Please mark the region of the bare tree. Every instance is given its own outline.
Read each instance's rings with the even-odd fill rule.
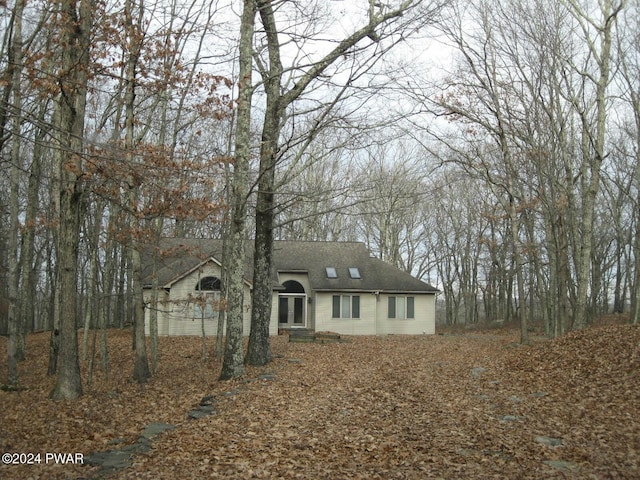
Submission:
[[[608,88],[611,81],[611,61],[612,35],[618,16],[624,7],[626,1],[622,0],[615,3],[610,0],[605,0],[599,4],[600,11],[593,15],[575,0],[567,0],[566,4],[569,12],[577,21],[582,31],[589,50],[587,60],[584,65],[573,66],[583,81],[582,92],[590,86],[594,88],[593,98],[584,102],[577,98],[573,101],[582,123],[582,163],[580,171],[583,192],[582,201],[582,214],[579,220],[579,228],[581,240],[576,268],[577,291],[573,319],[574,328],[584,328],[588,323],[589,286],[591,259],[593,248],[593,232],[595,205],[600,186],[601,168],[607,154],[606,147]],[[592,60],[595,64],[592,70],[590,67]]]
[[[640,33],[634,20],[640,12],[640,5],[636,2],[631,2],[628,14],[620,17],[622,25],[617,40],[617,48],[620,67],[619,72],[620,81],[623,86],[624,99],[630,108],[630,119],[626,121],[622,129],[629,139],[628,147],[622,148],[620,153],[629,158],[632,164],[635,164],[634,178],[636,195],[629,198],[633,203],[633,209],[635,221],[635,229],[632,246],[633,254],[633,275],[631,290],[631,308],[630,315],[632,324],[640,324],[640,222],[637,220],[640,212],[640,90],[637,79],[640,74]]]
[[[526,336],[524,319],[532,320],[537,303],[546,307],[540,312],[546,317],[547,332],[557,335],[572,325],[578,329],[586,323],[588,306],[595,301],[593,286],[602,291],[602,275],[592,276],[606,259],[606,244],[593,245],[594,213],[606,151],[607,112],[611,102],[606,93],[611,79],[611,34],[623,4],[600,3],[601,9],[581,10],[578,4],[571,1],[542,6],[539,2],[512,0],[495,4],[474,2],[458,10],[439,26],[459,54],[459,62],[442,83],[431,90],[421,90],[417,81],[412,91],[427,109],[450,120],[449,125],[434,135],[434,139],[448,146],[464,172],[484,179],[510,220],[508,228],[516,277],[517,314],[521,318],[522,338]],[[483,145],[486,132],[494,139],[494,149]],[[451,135],[451,126],[460,126],[458,135]],[[542,271],[548,261],[549,275]]]
[[[134,379],[140,384],[145,383],[151,375],[147,358],[144,323],[144,305],[141,274],[142,267],[139,242],[137,232],[139,228],[137,214],[139,181],[136,176],[137,172],[133,168],[127,180],[128,187],[127,198],[129,204],[133,211],[129,216],[130,239],[127,247],[132,289],[132,317],[134,329],[134,342],[135,356],[133,372]],[[125,24],[127,32],[128,46],[126,53],[125,76],[126,82],[124,103],[125,103],[125,152],[129,165],[134,166],[134,135],[136,82],[138,65],[144,37],[142,26],[144,14],[141,4],[135,11],[132,0],[126,0],[125,5]]]
[[[55,137],[60,169],[60,212],[58,253],[59,271],[60,344],[58,355],[56,383],[51,394],[52,399],[76,399],[83,393],[78,358],[76,292],[78,265],[78,242],[82,212],[83,181],[82,176],[83,131],[87,89],[90,40],[95,5],[92,0],[60,0],[55,3],[59,20],[61,58],[58,82],[60,90],[57,100],[57,129]]]
[[[367,156],[355,172],[355,176],[362,184],[361,200],[357,205],[356,210],[360,219],[358,226],[359,237],[365,239],[368,249],[379,258],[409,273],[413,273],[420,278],[425,272],[419,266],[421,254],[420,247],[425,242],[423,225],[428,202],[433,198],[430,194],[427,182],[429,164],[416,148],[412,149],[403,141],[391,141],[383,145],[367,147],[365,151]]]
[[[12,97],[11,107],[13,115],[10,179],[9,237],[7,242],[8,256],[8,306],[7,311],[8,323],[7,362],[8,368],[7,385],[11,388],[17,388],[18,381],[19,339],[19,333],[23,328],[19,312],[18,292],[19,278],[19,270],[18,236],[19,226],[19,193],[21,162],[21,154],[22,102],[21,83],[22,69],[22,19],[24,7],[24,1],[18,0],[14,8],[12,16],[12,33],[10,47],[9,66]]]
[[[251,103],[253,91],[252,76],[253,37],[256,9],[255,0],[244,0],[240,29],[239,60],[239,71],[234,168],[231,189],[232,210],[229,234],[227,242],[228,254],[225,263],[227,303],[226,319],[227,323],[225,348],[220,379],[224,380],[240,377],[244,372],[244,363],[242,333],[243,324],[244,270],[246,257],[245,246],[245,229],[248,195],[249,169],[251,151],[250,147],[251,135]]]
[[[292,67],[292,72],[300,70],[299,75],[284,81],[285,70],[281,58],[281,46],[279,38],[284,32],[279,28],[273,1],[258,1],[258,9],[265,34],[265,41],[268,58],[259,65],[266,96],[266,105],[262,127],[257,193],[252,316],[251,330],[246,362],[252,365],[263,365],[272,360],[268,332],[272,302],[271,279],[275,217],[275,171],[284,146],[281,142],[281,133],[293,104],[313,85],[325,76],[328,70],[342,59],[361,57],[364,66],[369,61],[375,61],[397,42],[410,32],[411,26],[416,27],[432,21],[439,8],[438,4],[429,4],[416,0],[404,0],[394,4],[390,2],[385,4],[369,0],[366,24],[340,41],[329,53],[316,60],[305,60],[306,67]],[[346,83],[358,73],[358,67],[351,62],[351,76]],[[365,50],[371,50],[371,57],[366,57]]]

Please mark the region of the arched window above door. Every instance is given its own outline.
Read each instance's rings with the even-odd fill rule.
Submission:
[[[299,293],[304,294],[305,292],[303,285],[298,282],[294,280],[288,280],[283,283],[284,288],[285,286],[285,291],[282,293]]]
[[[220,279],[214,276],[208,276],[203,278],[196,284],[195,291],[221,291],[221,284]]]

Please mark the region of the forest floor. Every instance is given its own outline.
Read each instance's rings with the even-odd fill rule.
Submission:
[[[26,361],[20,364],[21,392],[0,392],[0,453],[24,453],[40,463],[28,465],[0,465],[0,479],[56,478],[161,479],[215,478],[388,479],[640,479],[640,326],[603,325],[550,340],[535,335],[531,346],[518,346],[517,329],[442,331],[432,336],[351,337],[345,344],[289,343],[284,335],[272,339],[275,361],[263,368],[248,368],[244,379],[219,383],[220,361],[202,361],[200,338],[161,338],[158,372],[143,388],[131,381],[132,359],[130,331],[109,331],[109,378],[97,369],[91,386],[86,383],[86,362],[82,362],[85,394],[76,402],[56,402],[46,399],[54,380],[46,376],[48,333],[29,335]],[[176,427],[161,433],[129,457],[129,466],[112,470],[88,464],[91,454],[135,446],[146,426],[159,422]],[[194,420],[187,414],[203,402],[213,414]],[[80,453],[85,464],[70,464],[76,453]],[[30,458],[13,455],[9,460],[19,463]],[[0,351],[6,351],[6,339],[0,338]],[[6,362],[3,354],[0,370],[5,376]]]

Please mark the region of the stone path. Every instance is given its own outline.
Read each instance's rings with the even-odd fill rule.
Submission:
[[[156,437],[165,431],[175,429],[175,425],[157,422],[153,422],[145,427],[135,443],[118,447],[126,441],[121,438],[114,439],[109,443],[115,447],[109,450],[94,453],[84,458],[85,464],[101,467],[97,473],[100,476],[131,466],[132,458],[137,454],[145,453],[151,450],[151,443]],[[215,404],[220,400],[213,395],[207,395],[201,399],[197,406],[190,410],[187,414],[188,419],[196,420],[210,416],[216,412]],[[257,380],[268,381],[274,380],[277,376],[275,372],[263,372],[258,376]],[[237,395],[241,391],[241,387],[220,394],[221,397],[228,397]],[[288,359],[292,363],[304,363],[299,359]],[[251,382],[255,380],[248,380],[247,383]]]
[[[84,462],[90,465],[99,466],[100,470],[99,474],[106,473],[130,466],[132,458],[135,454],[148,452],[151,448],[151,443],[154,438],[164,431],[174,429],[175,425],[155,422],[146,426],[143,431],[134,444],[128,445],[110,450],[94,453],[84,458]],[[124,442],[124,439],[116,439],[110,442],[114,446]]]

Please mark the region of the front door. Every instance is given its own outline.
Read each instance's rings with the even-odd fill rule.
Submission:
[[[305,327],[306,307],[306,295],[291,295],[284,294],[279,296],[279,309],[278,313],[279,323],[281,328]]]

